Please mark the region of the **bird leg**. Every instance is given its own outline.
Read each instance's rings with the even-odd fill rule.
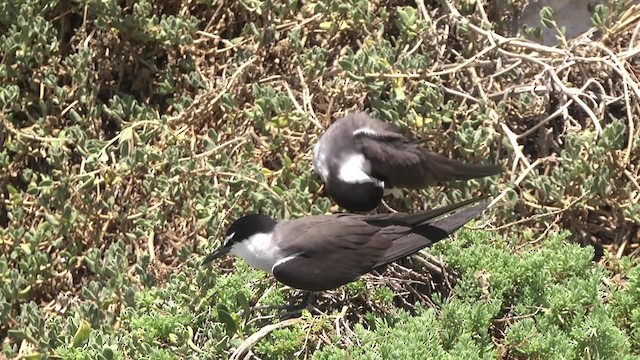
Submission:
[[[302,299],[302,304],[306,307],[311,307],[315,306],[320,294],[319,292],[308,291],[304,291]]]
[[[253,311],[275,310],[284,311],[280,317],[284,320],[298,316],[300,316],[303,310],[307,310],[311,311],[315,308],[316,302],[320,294],[319,292],[314,292],[310,291],[302,290],[302,295],[299,297],[295,296],[290,299],[288,305],[273,305],[254,307]],[[301,300],[296,305],[298,299]]]
[[[294,304],[292,299],[289,304],[289,310],[296,310],[309,309],[314,307],[318,298],[319,294],[318,292],[314,292],[305,290],[302,290],[302,295],[300,299],[301,300],[299,304]]]
[[[295,317],[300,316],[303,310],[307,310],[311,311],[315,309],[316,302],[320,294],[319,292],[315,292],[303,290],[303,292],[300,303],[296,305],[291,300],[286,312],[282,314],[281,319],[286,319]]]

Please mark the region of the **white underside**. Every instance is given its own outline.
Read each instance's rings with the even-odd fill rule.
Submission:
[[[340,180],[351,183],[374,183],[379,187],[384,188],[384,182],[370,176],[368,174],[371,170],[371,164],[362,154],[354,153],[345,159],[341,159],[343,165],[339,168],[337,176]],[[326,182],[330,175],[326,155],[327,151],[323,147],[322,137],[319,142],[314,146],[313,153],[313,165],[317,174]],[[353,136],[362,133],[369,135],[375,136],[376,132],[367,127],[358,129],[353,132]],[[341,153],[337,156],[343,156]]]
[[[272,272],[272,269],[276,263],[283,261],[287,258],[287,254],[284,254],[280,248],[274,243],[272,234],[259,233],[253,235],[247,239],[233,245],[230,251],[230,253],[241,258],[251,266],[255,268],[268,272]]]
[[[368,174],[371,170],[370,162],[361,154],[354,154],[347,158],[339,170],[338,177],[345,182],[354,183],[374,183],[379,187],[384,188],[384,182],[370,176]]]
[[[343,181],[354,183],[363,183],[370,182],[374,183],[379,187],[384,188],[384,182],[372,177],[368,175],[371,171],[371,163],[361,154],[354,155],[350,156],[340,169],[339,176]],[[374,137],[378,134],[374,130],[368,127],[364,127],[355,130],[353,133],[354,137],[360,134],[365,134]]]

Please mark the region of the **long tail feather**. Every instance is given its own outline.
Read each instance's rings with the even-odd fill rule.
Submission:
[[[428,173],[431,174],[435,181],[442,181],[465,180],[495,175],[501,173],[504,169],[502,165],[498,164],[469,164],[456,160],[448,158],[439,154],[428,152],[422,153],[422,164],[428,169]]]
[[[488,196],[483,196],[478,198],[474,198],[438,208],[410,213],[381,214],[372,216],[367,219],[368,223],[375,223],[381,226],[391,225],[401,223],[407,226],[411,226],[412,227],[447,214],[454,212],[454,211],[469,205],[479,202],[488,198]]]
[[[412,233],[404,236],[394,241],[392,246],[387,251],[384,257],[373,267],[381,266],[413,254],[428,246],[430,246],[439,241],[447,237],[464,225],[482,213],[489,206],[490,200],[485,200],[474,206],[455,212],[448,216],[432,220],[427,221],[413,228]]]

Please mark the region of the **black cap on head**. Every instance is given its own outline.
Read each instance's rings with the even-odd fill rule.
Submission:
[[[204,265],[221,256],[229,252],[233,246],[235,244],[247,239],[253,235],[260,233],[268,233],[272,232],[277,222],[268,216],[260,214],[249,214],[238,219],[228,228],[223,245],[208,256],[203,260],[202,265]]]
[[[235,243],[237,243],[247,239],[254,234],[263,233],[268,233],[272,232],[277,222],[268,216],[260,214],[250,214],[237,219],[228,229],[225,236],[225,246],[231,246]]]

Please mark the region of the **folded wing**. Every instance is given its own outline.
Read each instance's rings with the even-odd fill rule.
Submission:
[[[387,214],[371,216],[351,214],[343,214],[313,217],[313,221],[304,223],[293,221],[280,224],[288,228],[281,233],[298,234],[297,241],[289,239],[286,252],[296,254],[274,265],[272,273],[279,281],[295,288],[313,291],[321,291],[335,288],[355,280],[362,275],[378,267],[412,254],[445,238],[485,210],[489,202],[483,201],[475,206],[453,213],[456,209],[479,200],[475,199],[452,205],[444,208],[449,216],[442,217],[444,211],[438,209],[412,214]]]
[[[381,178],[390,184],[390,187],[417,188],[434,185],[442,181],[465,180],[499,174],[503,169],[501,165],[468,164],[448,158],[442,155],[424,150],[415,142],[410,141],[400,134],[387,129],[377,129],[373,131],[357,131],[354,135],[358,148],[370,162],[373,175]]]

